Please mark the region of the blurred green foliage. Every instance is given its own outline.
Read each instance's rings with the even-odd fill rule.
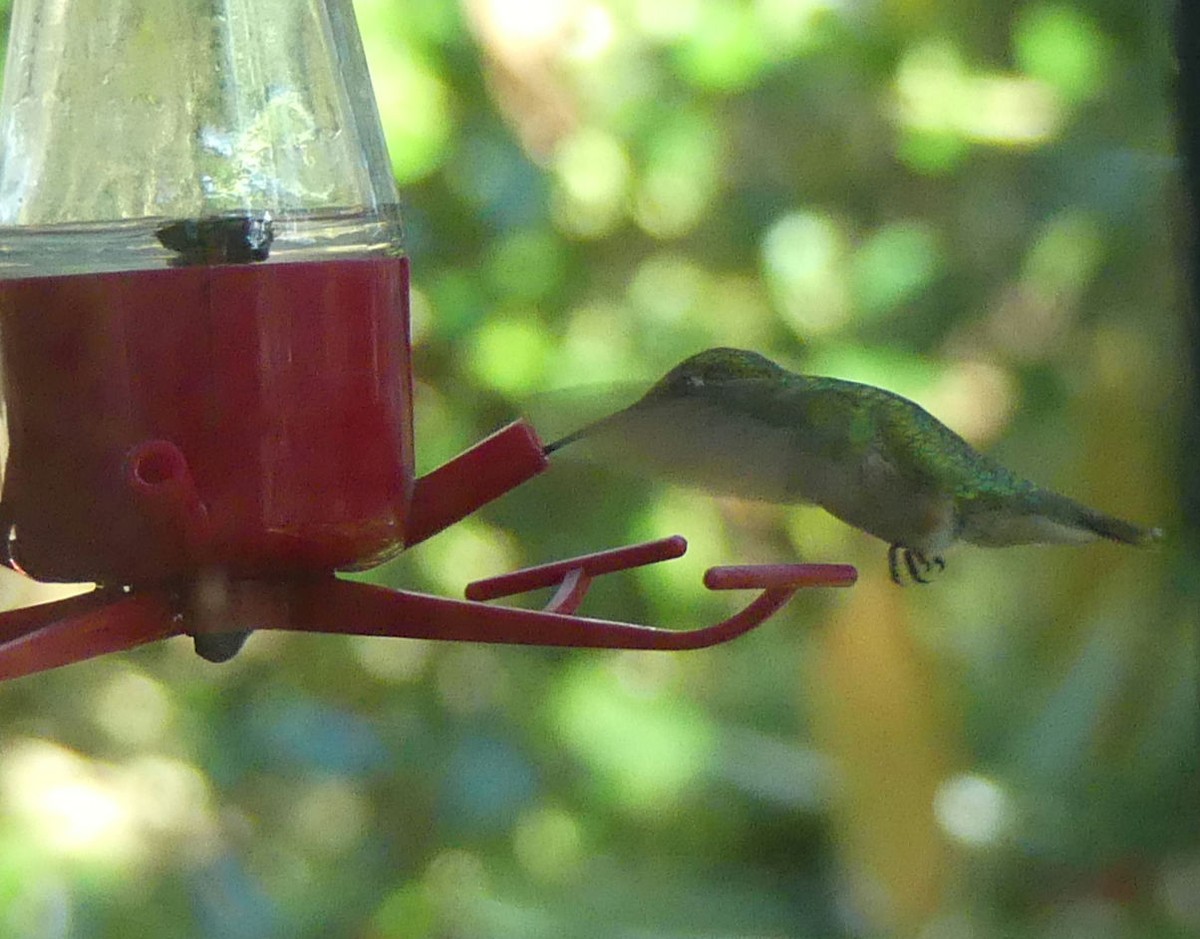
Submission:
[[[0,686],[0,934],[45,937],[796,937],[1180,937],[1200,934],[1195,618],[1186,590],[1197,574],[1177,549],[963,549],[936,586],[900,591],[887,582],[883,546],[813,510],[750,505],[664,488],[651,481],[565,463],[368,578],[454,596],[472,577],[677,531],[693,542],[688,558],[598,584],[586,612],[665,625],[695,625],[725,616],[738,602],[703,591],[699,574],[710,563],[800,559],[857,562],[864,576],[851,592],[808,592],[758,632],[712,651],[674,655],[456,646],[393,640],[257,634],[233,663],[210,666],[181,639]],[[1176,188],[1166,6],[1107,0],[1044,2],[768,0],[358,0],[356,5],[405,210],[412,259],[417,459],[424,472],[499,427],[548,390],[652,379],[685,356],[714,344],[749,346],[797,368],[877,383],[910,396],[1020,471],[1110,512],[1172,527],[1174,439],[1183,394]],[[4,581],[8,605],[29,602],[30,588]]]

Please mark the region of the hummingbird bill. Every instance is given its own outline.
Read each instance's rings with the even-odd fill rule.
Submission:
[[[1101,539],[1143,546],[1163,537],[1160,529],[1146,528],[1103,513],[1022,478],[977,450],[918,404],[884,389],[846,380],[793,373],[755,352],[717,347],[697,354],[672,369],[635,403],[545,446],[548,455],[567,447],[587,447],[616,457],[628,468],[717,493],[772,502],[816,504],[840,520],[888,543],[889,574],[895,583],[928,583],[934,571],[945,570],[944,552],[959,541],[988,548],[1030,544],[1081,544]]]

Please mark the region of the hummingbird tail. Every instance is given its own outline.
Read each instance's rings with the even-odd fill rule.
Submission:
[[[1134,546],[1144,546],[1159,541],[1164,537],[1160,528],[1147,528],[1089,509],[1085,509],[1084,520],[1086,527],[1101,537],[1113,541]]]
[[[1083,536],[1084,541],[1096,537],[1133,546],[1144,546],[1160,540],[1163,536],[1161,529],[1144,527],[1103,513],[1056,493],[1040,490],[1035,495],[1034,500],[1038,513],[1052,525],[1072,529]],[[1080,540],[1064,534],[1062,541]]]
[[[1023,544],[1083,544],[1100,538],[1135,546],[1147,545],[1162,539],[1162,530],[1145,528],[1098,511],[1052,491],[1031,487],[1003,502],[1001,506],[981,504],[973,511],[968,510],[963,519],[962,540],[982,546],[999,547]]]

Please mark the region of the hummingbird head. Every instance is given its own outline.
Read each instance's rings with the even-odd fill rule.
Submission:
[[[693,393],[701,389],[737,381],[778,379],[788,374],[785,370],[760,354],[750,351],[721,347],[697,353],[675,367],[650,389],[645,398],[673,397]]]

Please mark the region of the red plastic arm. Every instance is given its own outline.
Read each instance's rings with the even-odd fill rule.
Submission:
[[[484,601],[515,595],[561,583],[571,572],[579,570],[589,578],[680,557],[686,553],[687,543],[683,536],[677,536],[594,553],[521,570],[470,583],[466,586],[465,595],[469,600]]]
[[[98,590],[81,596],[0,613],[0,680],[15,678],[112,652],[122,651],[180,633],[182,629],[167,595],[156,591],[126,596]]]
[[[687,543],[683,537],[677,535],[665,539],[609,550],[525,569],[468,584],[465,594],[469,600],[484,601],[557,585],[559,589],[544,609],[549,612],[572,613],[579,607],[591,583],[592,577],[679,557],[686,553]],[[796,590],[806,587],[839,587],[853,585],[857,579],[857,569],[850,565],[826,564],[777,564],[714,567],[705,572],[703,583],[709,590],[776,589]]]
[[[848,586],[856,582],[857,570],[847,565],[774,565],[711,568],[705,578],[711,589],[758,589],[762,591],[746,608],[718,624],[694,630],[667,630],[633,624],[573,616],[561,611],[575,609],[591,577],[587,563],[619,570],[639,555],[678,551],[684,539],[674,538],[573,559],[507,575],[509,585],[531,589],[561,580],[561,590],[546,610],[537,611],[485,605],[471,600],[462,601],[332,579],[292,585],[277,623],[263,626],[306,631],[496,643],[575,647],[662,650],[697,649],[728,641],[756,627],[782,607],[801,588],[811,586]]]
[[[333,579],[317,583],[293,585],[287,622],[270,626],[304,631],[478,642],[572,647],[659,650],[681,650],[702,648],[733,639],[760,624],[788,601],[797,588],[775,588],[767,590],[739,614],[712,626],[684,632],[547,612],[491,606]]]
[[[716,590],[762,589],[780,587],[846,587],[856,583],[858,575],[857,569],[851,565],[837,564],[779,564],[775,565],[747,565],[714,567],[705,572],[703,582],[707,589]]]
[[[405,538],[406,547],[410,547],[432,536],[543,471],[548,465],[541,441],[533,427],[524,421],[515,421],[430,473],[416,480]]]

